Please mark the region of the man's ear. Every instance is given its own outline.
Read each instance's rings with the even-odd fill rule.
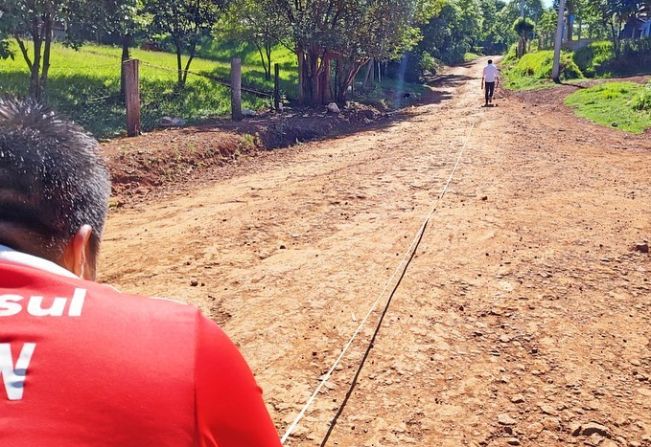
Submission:
[[[91,248],[91,237],[94,230],[88,225],[83,225],[78,231],[70,240],[64,250],[62,263],[65,268],[81,278],[88,280],[95,280],[95,260]]]

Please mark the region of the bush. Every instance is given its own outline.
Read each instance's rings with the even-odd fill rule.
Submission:
[[[651,82],[649,82],[643,92],[634,97],[631,103],[633,109],[640,111],[651,111]]]
[[[643,57],[647,57],[651,56],[651,38],[642,39],[626,40],[622,43],[622,57],[628,59],[635,59]]]
[[[513,43],[509,48],[506,54],[502,60],[502,65],[505,66],[509,66],[514,64],[518,62],[517,53],[517,47],[518,47],[517,43]]]
[[[439,70],[441,65],[439,61],[433,57],[430,53],[425,51],[420,55],[419,66],[420,70],[422,74],[428,73],[435,74]]]
[[[603,74],[607,66],[615,57],[614,49],[612,42],[606,41],[599,41],[591,43],[587,46],[576,51],[574,54],[573,60],[583,73],[587,76],[592,77],[599,74]]]
[[[516,19],[513,25],[513,30],[520,36],[527,36],[529,39],[533,33],[535,29],[535,24],[532,19],[521,17]]]

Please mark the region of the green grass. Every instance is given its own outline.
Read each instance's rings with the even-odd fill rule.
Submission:
[[[604,126],[613,127],[631,133],[640,134],[651,127],[651,87],[629,82],[609,82],[593,87],[577,91],[566,98],[565,103],[574,109],[577,115]]]
[[[119,95],[120,75],[120,49],[108,46],[85,45],[78,51],[56,43],[53,46],[47,100],[54,108],[66,114],[97,136],[104,138],[121,134],[124,128],[125,112]],[[181,117],[192,123],[229,113],[230,107],[230,89],[202,76],[190,74],[185,90],[179,91],[175,88],[176,78],[176,58],[174,54],[163,52],[154,52],[134,49],[131,56],[142,61],[140,69],[143,125],[146,131],[156,126],[160,118],[167,115]],[[14,60],[0,61],[0,94],[25,95],[28,89],[28,71],[22,56],[17,52]],[[252,55],[243,53],[243,82],[258,89],[271,90],[273,82],[265,79],[263,70]],[[227,79],[230,72],[229,56],[225,60],[197,58],[192,62],[191,71]],[[281,73],[282,86],[289,90],[297,75],[286,59]],[[243,107],[257,109],[269,103],[265,100],[246,94],[243,98]]]
[[[525,55],[519,59],[512,57],[508,58],[504,72],[507,81],[506,84],[507,88],[514,90],[528,90],[549,87],[553,86],[551,79],[552,66],[553,62],[553,51],[537,51]],[[581,71],[572,59],[572,53],[563,52],[561,56],[561,66],[562,68],[561,79],[565,80],[574,79],[579,79],[584,77]]]
[[[193,60],[186,87],[179,91],[176,85],[176,54],[132,49],[131,57],[141,60],[140,73],[143,129],[147,131],[156,127],[163,116],[180,117],[190,124],[230,113],[230,89],[214,80],[227,80],[230,76],[230,61],[232,57],[241,57],[244,86],[261,91],[272,91],[274,81],[266,77],[256,48],[252,45],[213,40],[205,43],[199,50],[199,56]],[[120,94],[120,48],[90,44],[84,45],[79,51],[54,43],[53,48],[49,81],[46,98],[54,109],[64,113],[99,138],[110,138],[124,133],[126,112]],[[23,96],[28,92],[28,70],[22,57],[17,50],[15,60],[0,61],[0,94]],[[281,45],[273,50],[272,62],[280,65],[280,88],[288,99],[295,99],[298,80],[296,57],[293,52]],[[388,79],[368,92],[359,91],[353,100],[390,109],[401,105],[395,80]],[[245,93],[243,97],[243,108],[258,109],[270,105],[270,100]],[[412,99],[420,97],[424,91],[423,85],[404,83],[401,92],[410,93]]]
[[[471,62],[481,57],[480,55],[472,52],[467,52],[469,53],[465,53],[464,58],[464,62]]]

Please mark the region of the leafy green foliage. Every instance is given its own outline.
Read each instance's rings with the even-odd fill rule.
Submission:
[[[616,56],[613,43],[610,41],[596,41],[574,53],[574,60],[585,75],[590,77],[599,76],[624,76],[648,73],[651,72],[651,39],[638,39],[634,40],[628,40],[622,43],[619,57]]]
[[[502,66],[506,67],[510,67],[518,62],[517,51],[517,43],[516,45],[515,43],[510,46],[508,50],[504,56],[501,62]]]
[[[536,30],[539,38],[540,44],[543,48],[550,48],[553,46],[554,38],[557,26],[557,11],[551,9],[549,10],[545,10],[541,17],[536,24]]]
[[[527,40],[532,35],[535,29],[535,23],[529,18],[522,17],[515,20],[513,28],[516,33],[521,36],[526,36]]]
[[[126,36],[134,37],[143,34],[148,27],[152,25],[152,15],[144,12],[144,0],[100,0],[98,8],[94,9],[95,13],[93,19],[98,23],[100,28],[117,41],[121,41]]]
[[[469,52],[464,55],[464,62],[470,62],[475,60],[482,56],[478,55],[480,54]]]
[[[640,134],[651,127],[651,114],[646,106],[640,107],[645,104],[649,104],[648,100],[650,96],[651,89],[642,85],[628,82],[609,82],[587,89],[579,90],[566,98],[565,103],[574,109],[578,115],[599,124],[610,127],[614,127],[624,131]]]
[[[443,6],[439,14],[421,28],[423,39],[419,45],[419,49],[426,52],[448,64],[463,62],[465,54],[473,48],[474,40],[473,31],[479,28],[480,16],[474,12],[476,8],[471,8],[471,13],[465,13],[457,2],[448,1]]]
[[[183,87],[187,79],[191,63],[195,55],[197,46],[203,38],[209,35],[220,14],[220,8],[225,5],[226,0],[219,1],[211,0],[145,0],[144,11],[152,16],[151,31],[156,34],[161,41],[168,37],[176,49],[178,74],[177,83],[179,87]],[[187,62],[183,65],[182,54],[188,54]]]
[[[634,97],[631,104],[633,109],[637,111],[647,111],[651,114],[651,82],[649,82],[644,90],[640,93]]]
[[[603,74],[607,64],[615,58],[615,56],[612,42],[606,41],[591,42],[589,45],[576,51],[573,57],[574,61],[581,70],[586,76],[592,77],[598,74]]]
[[[285,20],[285,25],[291,37],[299,59],[300,75],[299,97],[307,103],[318,104],[331,101],[330,93],[332,86],[337,102],[344,102],[347,91],[361,68],[371,59],[385,60],[396,59],[416,45],[420,37],[417,25],[419,20],[425,20],[425,13],[435,11],[438,0],[261,0],[270,4],[270,10],[275,11]],[[334,72],[334,83],[331,78]]]
[[[259,2],[255,0],[234,0],[217,25],[215,34],[220,41],[226,40],[244,42],[251,44],[255,47],[259,56],[259,60],[265,72],[266,79],[271,79],[273,66],[272,54],[275,46],[286,41],[288,37],[283,18],[275,13],[271,3],[267,1]]]

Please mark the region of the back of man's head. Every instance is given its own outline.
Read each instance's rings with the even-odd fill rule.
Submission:
[[[488,62],[489,65],[493,63],[493,60],[491,59],[489,59]]]
[[[61,259],[67,246],[83,225],[90,225],[93,230],[88,241],[88,249],[92,258],[96,256],[106,217],[110,186],[108,172],[99,154],[97,142],[78,126],[62,118],[37,102],[30,100],[0,99],[0,244],[57,262]]]

